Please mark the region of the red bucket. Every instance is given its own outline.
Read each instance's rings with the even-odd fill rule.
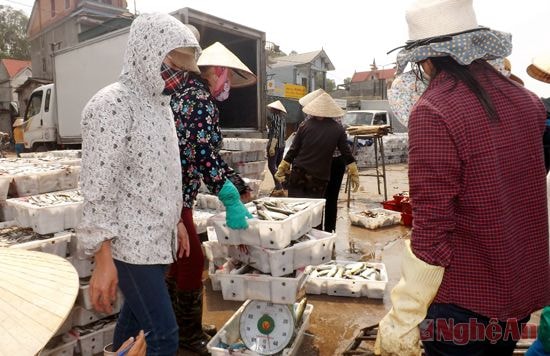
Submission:
[[[401,214],[401,221],[403,225],[407,226],[412,227],[413,218],[412,214],[403,212]]]
[[[389,200],[381,203],[384,209],[388,210],[397,211],[401,212],[401,207],[399,203],[394,200]]]

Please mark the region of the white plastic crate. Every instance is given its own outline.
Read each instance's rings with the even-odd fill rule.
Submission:
[[[106,324],[100,329],[84,335],[79,336],[78,344],[80,351],[80,356],[91,356],[96,355],[103,352],[103,348],[108,344],[112,342],[112,337],[117,322],[112,322],[107,324]],[[110,339],[106,339],[110,336]]]
[[[265,160],[266,153],[265,148],[263,150],[245,151],[240,151],[220,150],[220,155],[225,162],[232,168],[234,164],[242,162],[252,162],[256,161]]]
[[[77,271],[79,278],[85,278],[90,277],[95,267],[95,262],[93,257],[83,258],[79,258],[75,256],[71,256],[66,259],[74,266]]]
[[[51,167],[51,169],[38,172],[21,173],[13,176],[14,185],[17,192],[17,196],[21,197],[77,188],[81,168],[78,166],[62,166],[56,165]]]
[[[42,238],[10,245],[6,246],[9,248],[15,248],[27,250],[38,251],[57,255],[64,258],[67,256],[68,245],[74,234],[70,231],[61,231],[48,238]],[[7,228],[18,227],[17,223],[13,220],[8,222],[0,223],[0,229]],[[21,235],[26,237],[27,233],[24,230]],[[32,231],[27,235],[32,236]]]
[[[302,236],[308,232],[314,227],[322,223],[325,199],[285,198],[265,198],[260,200],[280,201],[292,203],[309,202],[309,206],[305,209],[288,216],[285,220],[270,221],[255,219],[248,220],[249,228],[244,230],[235,230],[227,227],[225,213],[221,213],[214,216],[210,219],[210,223],[215,229],[219,243],[230,245],[241,245],[239,244],[258,246],[274,249],[279,249],[287,247],[291,241],[296,239]],[[255,209],[253,204],[250,203],[246,206],[251,210]]]
[[[268,140],[267,139],[249,138],[243,138],[237,137],[233,138],[225,137],[223,140],[223,149],[227,150],[240,151],[260,151],[266,149]]]
[[[122,298],[117,295],[117,299],[114,304],[112,313],[108,314],[100,313],[90,310],[84,308],[80,306],[74,306],[71,314],[73,326],[85,326],[107,317],[115,314],[119,313],[123,302]]]
[[[81,282],[75,305],[80,306],[88,310],[92,310],[93,308],[90,297],[89,292],[89,284],[85,284]],[[123,300],[123,296],[120,290],[117,290],[117,301],[116,303],[120,305],[122,300]]]
[[[382,280],[369,280],[349,279],[329,277],[315,277],[309,274],[314,266],[307,267],[308,277],[306,284],[306,294],[326,294],[335,296],[358,297],[365,296],[369,298],[379,299],[383,298],[388,279],[387,272],[384,264],[375,262],[365,262],[368,266],[380,269],[380,275]],[[355,263],[357,261],[330,261],[337,265],[345,265]]]
[[[248,299],[267,301],[275,303],[289,304],[293,303],[304,295],[305,289],[305,282],[307,278],[307,274],[302,271],[297,271],[297,277],[274,277],[269,275],[255,274],[244,274],[214,273],[221,285],[222,295],[224,300],[244,301]]]
[[[315,265],[325,263],[331,260],[333,246],[336,234],[313,229],[305,235],[309,240],[294,244],[290,247],[278,250],[268,249],[256,246],[249,246],[245,249],[240,249],[235,246],[229,246],[228,251],[228,255],[240,261],[248,264],[265,273],[269,273],[275,277],[282,276],[290,273],[297,269],[311,265]]]
[[[26,198],[16,198],[5,201],[14,209],[14,218],[21,227],[31,227],[36,232],[40,234],[46,234],[53,233],[77,227],[81,219],[82,211],[82,200],[74,202],[61,203],[56,205],[46,206],[41,207],[28,202]],[[75,191],[58,192],[52,194],[58,194],[71,193]]]
[[[375,208],[371,209],[364,209],[372,214],[372,216],[368,216],[361,212],[355,211],[349,212],[349,218],[352,225],[364,227],[368,229],[375,229],[383,227],[395,225],[400,223],[401,219],[401,212],[393,211],[381,208]]]
[[[241,356],[260,356],[255,352],[248,350],[243,352],[239,351],[230,351],[219,346],[222,341],[222,335],[231,342],[237,342],[240,338],[240,317],[245,307],[249,301],[246,301],[224,325],[212,339],[207,343],[207,348],[212,356],[226,356],[230,355]],[[300,324],[296,331],[295,336],[290,345],[279,354],[282,356],[294,356],[299,354],[299,349],[306,331],[309,327],[310,319],[313,308],[313,304],[307,304],[304,310],[301,326]]]
[[[212,289],[212,290],[216,291],[220,291],[222,290],[221,283],[220,279],[218,278],[218,274],[214,273],[216,272],[216,268],[215,264],[211,261],[209,261],[209,270],[208,268],[209,273],[209,277],[211,281]]]
[[[76,340],[66,341],[68,342],[63,342],[52,348],[42,350],[39,354],[39,356],[72,356],[74,355],[75,347],[76,349],[77,340],[75,339]]]
[[[265,170],[267,161],[263,160],[263,161],[239,163],[234,164],[232,167],[235,171],[239,173],[239,175],[246,176],[251,175],[258,174],[264,171]]]

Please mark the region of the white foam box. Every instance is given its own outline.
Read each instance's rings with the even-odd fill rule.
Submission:
[[[225,213],[221,213],[213,216],[209,221],[209,225],[214,226],[219,243],[230,245],[238,245],[243,244],[257,246],[274,249],[281,249],[287,247],[291,241],[296,239],[302,236],[308,232],[314,227],[322,223],[325,199],[285,198],[264,198],[259,200],[279,201],[292,203],[307,202],[311,204],[305,209],[288,216],[285,220],[271,221],[252,219],[248,220],[249,228],[242,230],[235,230],[227,227]],[[251,211],[255,210],[254,204],[250,203],[246,205]]]
[[[77,188],[80,174],[80,166],[66,166],[53,169],[39,172],[30,172],[27,174],[17,174],[13,176],[14,185],[19,197],[34,195],[45,193]]]
[[[371,217],[366,216],[360,212],[354,211],[349,212],[349,220],[352,225],[364,227],[368,229],[377,229],[382,227],[391,226],[395,225],[400,223],[401,219],[401,212],[393,211],[381,208],[375,208],[371,209],[364,209],[371,212],[377,216]]]
[[[76,257],[78,256],[70,256],[66,259],[76,268],[79,278],[85,278],[90,277],[95,267],[95,262],[93,257],[81,258]]]
[[[73,233],[69,231],[65,231],[54,234],[52,238],[31,241],[10,246],[10,248],[16,248],[28,250],[39,251],[57,255],[64,258],[67,256],[68,246],[69,243],[73,237]]]
[[[75,305],[80,306],[88,310],[93,310],[93,308],[90,297],[89,292],[89,284],[87,283],[85,284],[81,282],[79,286],[79,290],[76,301]],[[120,290],[117,290],[117,300],[123,300],[123,296]]]
[[[75,339],[76,340],[72,340],[59,344],[53,348],[47,349],[43,349],[39,354],[39,356],[73,356],[75,351],[76,343],[77,345],[77,340]]]
[[[224,137],[223,142],[223,149],[227,150],[238,151],[260,151],[266,149],[268,140],[266,139],[244,138],[236,137],[234,138]]]
[[[112,313],[109,314],[99,313],[93,310],[89,310],[80,306],[74,306],[71,314],[72,318],[72,322],[73,326],[85,326],[92,323],[109,316],[119,313],[123,302],[122,298],[117,295],[117,299],[113,305]]]
[[[0,175],[0,201],[3,201],[7,199],[8,194],[10,186],[12,179],[12,177],[7,175]]]
[[[244,274],[214,273],[221,285],[222,295],[224,300],[244,301],[248,299],[267,301],[274,303],[290,304],[295,302],[303,296],[305,292],[305,283],[307,279],[307,274],[302,271],[297,271],[297,277],[274,277],[269,275],[257,274]]]
[[[219,200],[217,196],[210,194],[198,193],[196,197],[195,204],[195,208],[204,210],[223,211],[225,210],[223,203]]]
[[[266,153],[265,148],[263,150],[245,151],[240,151],[220,150],[220,156],[229,166],[233,167],[234,164],[242,162],[252,162],[256,161],[265,160]]]
[[[283,276],[295,270],[311,265],[315,265],[325,263],[331,260],[332,252],[335,242],[336,234],[313,229],[305,235],[309,240],[300,242],[283,249],[276,250],[255,246],[247,246],[246,249],[240,249],[236,246],[229,246],[228,251],[228,255],[240,261],[248,264],[264,273],[269,273],[275,277]]]
[[[107,324],[102,328],[79,337],[78,342],[81,356],[92,356],[102,352],[104,347],[108,344],[112,342],[112,337],[110,341],[105,338],[105,334],[112,334],[116,325],[116,321],[111,323]]]
[[[235,171],[239,173],[239,175],[246,176],[252,175],[259,174],[265,170],[267,161],[263,160],[263,161],[252,162],[238,163],[233,165],[232,167]]]
[[[214,263],[215,262],[209,261],[209,270],[208,268],[209,275],[210,281],[211,279],[212,290],[216,291],[220,291],[222,290],[221,283],[220,279],[218,278],[218,274],[214,273],[216,272],[216,267]]]
[[[388,275],[384,264],[376,262],[364,262],[369,266],[375,267],[380,269],[381,281],[359,280],[346,279],[342,278],[316,277],[310,276],[310,272],[314,266],[307,267],[306,270],[308,277],[306,284],[306,294],[324,294],[336,296],[355,297],[361,297],[365,296],[369,298],[378,299],[382,299],[384,295],[386,286],[388,281]],[[356,261],[330,261],[338,265],[345,265],[358,262]]]
[[[15,198],[6,200],[7,204],[13,208],[14,218],[21,227],[31,227],[36,232],[40,234],[46,234],[53,233],[77,227],[81,219],[83,201],[62,203],[57,205],[47,206],[41,207],[27,202],[25,198]]]
[[[222,341],[222,334],[231,342],[238,342],[240,339],[240,317],[249,301],[246,301],[232,316],[209,342],[207,348],[212,356],[225,356],[229,355],[242,356],[260,356],[257,353],[250,350],[240,351],[231,351],[218,346]],[[280,353],[277,355],[284,356],[294,356],[299,354],[299,349],[306,331],[309,327],[311,315],[313,311],[313,304],[307,304],[304,310],[302,322],[298,327],[296,331],[295,336],[289,345]]]

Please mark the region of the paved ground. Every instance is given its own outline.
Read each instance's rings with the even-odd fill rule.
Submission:
[[[307,333],[297,355],[309,356],[318,355],[336,355],[341,354],[363,327],[377,323],[390,307],[389,295],[387,292],[383,300],[372,300],[365,297],[358,298],[334,297],[323,295],[307,297],[314,308]],[[399,278],[400,255],[402,246],[402,239],[408,236],[410,229],[401,225],[377,230],[370,230],[350,226],[347,216],[347,196],[342,188],[339,203],[339,215],[337,223],[337,237],[335,249],[335,259],[365,261],[371,259],[377,250],[381,251],[380,258],[386,265],[389,277],[387,291],[391,290]],[[221,292],[212,291],[210,281],[206,279],[205,308],[204,321],[221,328],[243,302],[223,301]],[[362,191],[353,194],[349,209],[362,209],[370,205],[378,207],[385,197],[377,192],[376,178],[361,176]],[[396,193],[408,190],[407,164],[387,166],[387,188],[389,197]],[[263,194],[269,194],[274,183],[268,173],[260,189]],[[360,174],[371,173],[374,171],[365,169]],[[181,355],[193,355],[184,351]],[[205,271],[205,279],[209,275]]]

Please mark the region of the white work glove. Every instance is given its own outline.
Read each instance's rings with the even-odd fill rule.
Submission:
[[[378,333],[375,345],[375,354],[385,356],[421,356],[419,325],[424,320],[428,309],[436,295],[444,275],[444,267],[430,265],[417,258],[413,253],[410,247],[410,241],[406,240],[405,249],[402,261],[401,271],[402,275],[400,280],[391,293],[392,308],[387,315],[383,317],[379,324]]]

